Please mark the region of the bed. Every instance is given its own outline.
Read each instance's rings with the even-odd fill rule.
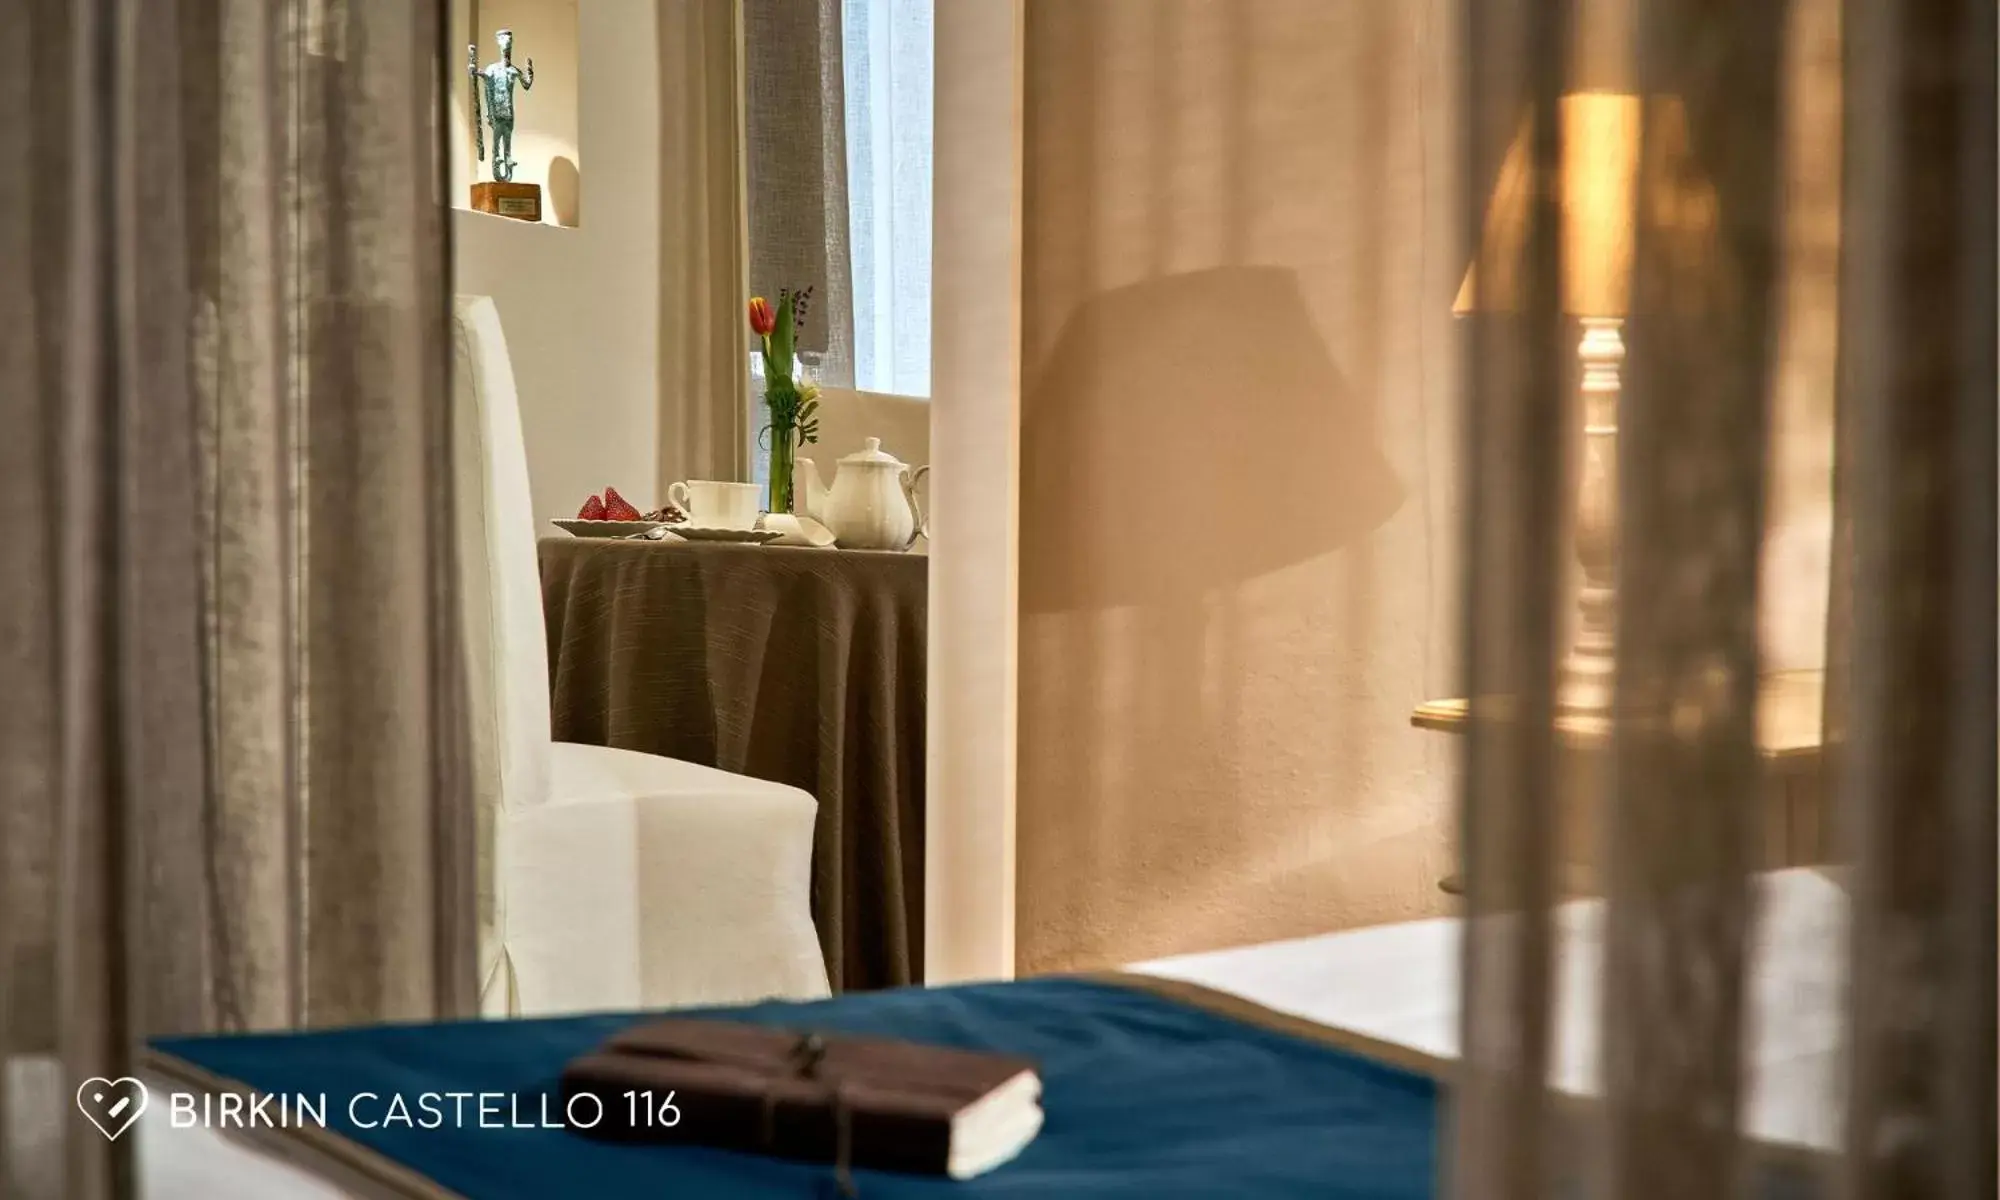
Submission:
[[[1196,1174],[1174,1171],[1212,1141],[1258,1162],[1295,1143],[1319,1154],[1330,1138],[1352,1142],[1342,1163],[1352,1186],[1343,1191],[1303,1190],[1274,1165],[1268,1184],[1230,1189],[1237,1195],[1424,1195],[1433,1175],[1434,1079],[1456,1050],[1459,920],[1438,918],[1136,964],[1120,979],[1032,980],[965,991],[965,1003],[987,1004],[990,994],[1034,1008],[1018,1035],[1040,1037],[1045,1048],[1088,1026],[1100,1008],[1141,1026],[1167,1028],[1179,1021],[1226,1023],[1229,1046],[1257,1047],[1242,1067],[1217,1054],[1216,1025],[1204,1025],[1181,1071],[1169,1062],[1161,1075],[1200,1076],[1202,1067],[1249,1072],[1272,1055],[1308,1058],[1322,1051],[1382,1063],[1382,1075],[1326,1075],[1328,1089],[1355,1088],[1352,1104],[1308,1128],[1229,1131],[1227,1113],[1211,1113],[1158,1144],[1158,1152],[1129,1157],[1138,1196],[1200,1195]],[[1756,1035],[1745,1127],[1755,1138],[1783,1147],[1831,1149],[1838,1136],[1839,1004],[1847,901],[1836,883],[1809,869],[1764,876],[1752,1019]],[[141,1171],[154,1196],[294,1198],[457,1194],[370,1169],[370,1158],[288,1138],[251,1144],[240,1134],[170,1127],[164,1106],[153,1105],[139,1125]],[[1592,1022],[1578,1017],[1594,1010],[1601,903],[1578,900],[1560,909],[1563,1016],[1553,1082],[1573,1094],[1594,1090]],[[1077,1175],[1074,1189],[1052,1184],[1046,1171],[1026,1190],[1007,1187],[1010,1171],[1030,1179],[1033,1163],[1021,1161],[960,1189],[964,1195],[1050,1194],[1111,1195]],[[911,989],[833,1001],[876,1016],[929,997]],[[861,1193],[872,1197],[934,1194],[893,1177],[865,1176]],[[1045,1142],[1062,1136],[1059,1084],[1051,1080]],[[800,1194],[778,1185],[763,1191],[746,1183],[740,1195]],[[608,1185],[563,1194],[626,1194]]]

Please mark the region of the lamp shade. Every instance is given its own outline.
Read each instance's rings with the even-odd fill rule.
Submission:
[[[1559,101],[1560,131],[1563,143],[1560,201],[1563,268],[1561,304],[1567,315],[1609,318],[1625,316],[1632,252],[1633,202],[1642,115],[1641,98],[1619,93],[1597,92],[1567,95]],[[1517,277],[1526,237],[1533,183],[1530,123],[1525,120],[1504,157],[1485,216],[1480,257],[1464,278],[1453,307],[1454,313],[1513,310],[1519,302]],[[1494,277],[1489,281],[1475,279],[1478,263],[1488,264]]]

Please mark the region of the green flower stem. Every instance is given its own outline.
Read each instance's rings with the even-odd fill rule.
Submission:
[[[770,427],[771,444],[770,449],[768,510],[772,513],[791,513],[794,505],[794,476],[797,441],[797,432],[794,426],[774,423]]]

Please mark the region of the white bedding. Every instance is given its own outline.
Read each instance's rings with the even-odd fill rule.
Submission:
[[[1459,920],[1450,918],[1412,922],[1136,964],[1135,971],[1201,983],[1274,1008],[1444,1057],[1456,1054]],[[1846,918],[1845,893],[1820,875],[1803,869],[1766,877],[1756,960],[1754,1054],[1749,1105],[1750,1130],[1762,1138],[1830,1147],[1836,1144],[1839,1113],[1838,1018]],[[338,1200],[351,1194],[210,1131],[171,1129],[163,1106],[153,1106],[140,1123],[140,1159],[149,1197],[261,1200]],[[1594,1087],[1594,1021],[1583,1018],[1595,1011],[1601,903],[1581,900],[1561,909],[1563,1018],[1554,1082],[1567,1090],[1586,1093]]]
[[[1754,947],[1747,1128],[1757,1138],[1832,1149],[1839,1143],[1843,1075],[1839,1056],[1848,902],[1841,888],[1816,871],[1799,868],[1762,877],[1758,933]],[[1443,1057],[1456,1057],[1458,1036],[1457,976],[1461,920],[1441,918],[1159,960],[1130,969],[1219,988],[1272,1008]],[[1588,1095],[1596,1091],[1596,1041],[1603,902],[1575,901],[1559,909],[1561,990],[1557,1049],[1550,1082],[1567,1091]]]

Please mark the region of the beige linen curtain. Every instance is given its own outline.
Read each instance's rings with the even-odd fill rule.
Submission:
[[[746,300],[744,121],[738,0],[668,0],[658,6],[661,94],[661,194],[660,417],[659,478],[662,483],[693,478],[749,479],[750,418],[748,387],[749,338],[743,307]]]
[[[1743,1108],[1745,1013],[1761,824],[1757,738],[1759,561],[1782,292],[1778,269],[1793,137],[1779,102],[1795,24],[1786,5],[1717,0],[1640,0],[1625,7],[1623,89],[1643,98],[1623,387],[1618,418],[1617,669],[1608,762],[1590,788],[1606,813],[1597,859],[1607,900],[1602,1012],[1557,1014],[1551,908],[1562,888],[1556,681],[1565,613],[1577,328],[1562,315],[1559,188],[1566,146],[1554,117],[1560,97],[1587,88],[1577,32],[1605,7],[1580,0],[1470,0],[1464,7],[1465,238],[1485,279],[1518,279],[1520,304],[1471,322],[1467,368],[1466,688],[1474,700],[1464,788],[1468,915],[1463,978],[1463,1070],[1454,1100],[1449,1171],[1456,1196],[1760,1196],[1759,1155],[1736,1136]],[[1995,9],[1987,0],[1848,0],[1841,15],[1843,130],[1812,153],[1841,156],[1836,502],[1825,721],[1836,852],[1827,866],[1853,902],[1847,964],[1845,1147],[1836,1156],[1795,1161],[1804,1183],[1843,1197],[1991,1197],[1995,1166]],[[1527,121],[1538,202],[1517,245],[1480,241],[1487,192],[1501,149]],[[1559,1019],[1599,1024],[1603,1104],[1561,1104],[1545,1086]]]
[[[108,1143],[73,1113],[68,1097],[83,1077],[125,1075],[149,1035],[458,1015],[475,1008],[473,886],[450,506],[442,121],[443,5],[404,0],[31,0],[9,6],[0,65],[0,499],[0,682],[0,1195],[129,1195],[133,1138]]]

